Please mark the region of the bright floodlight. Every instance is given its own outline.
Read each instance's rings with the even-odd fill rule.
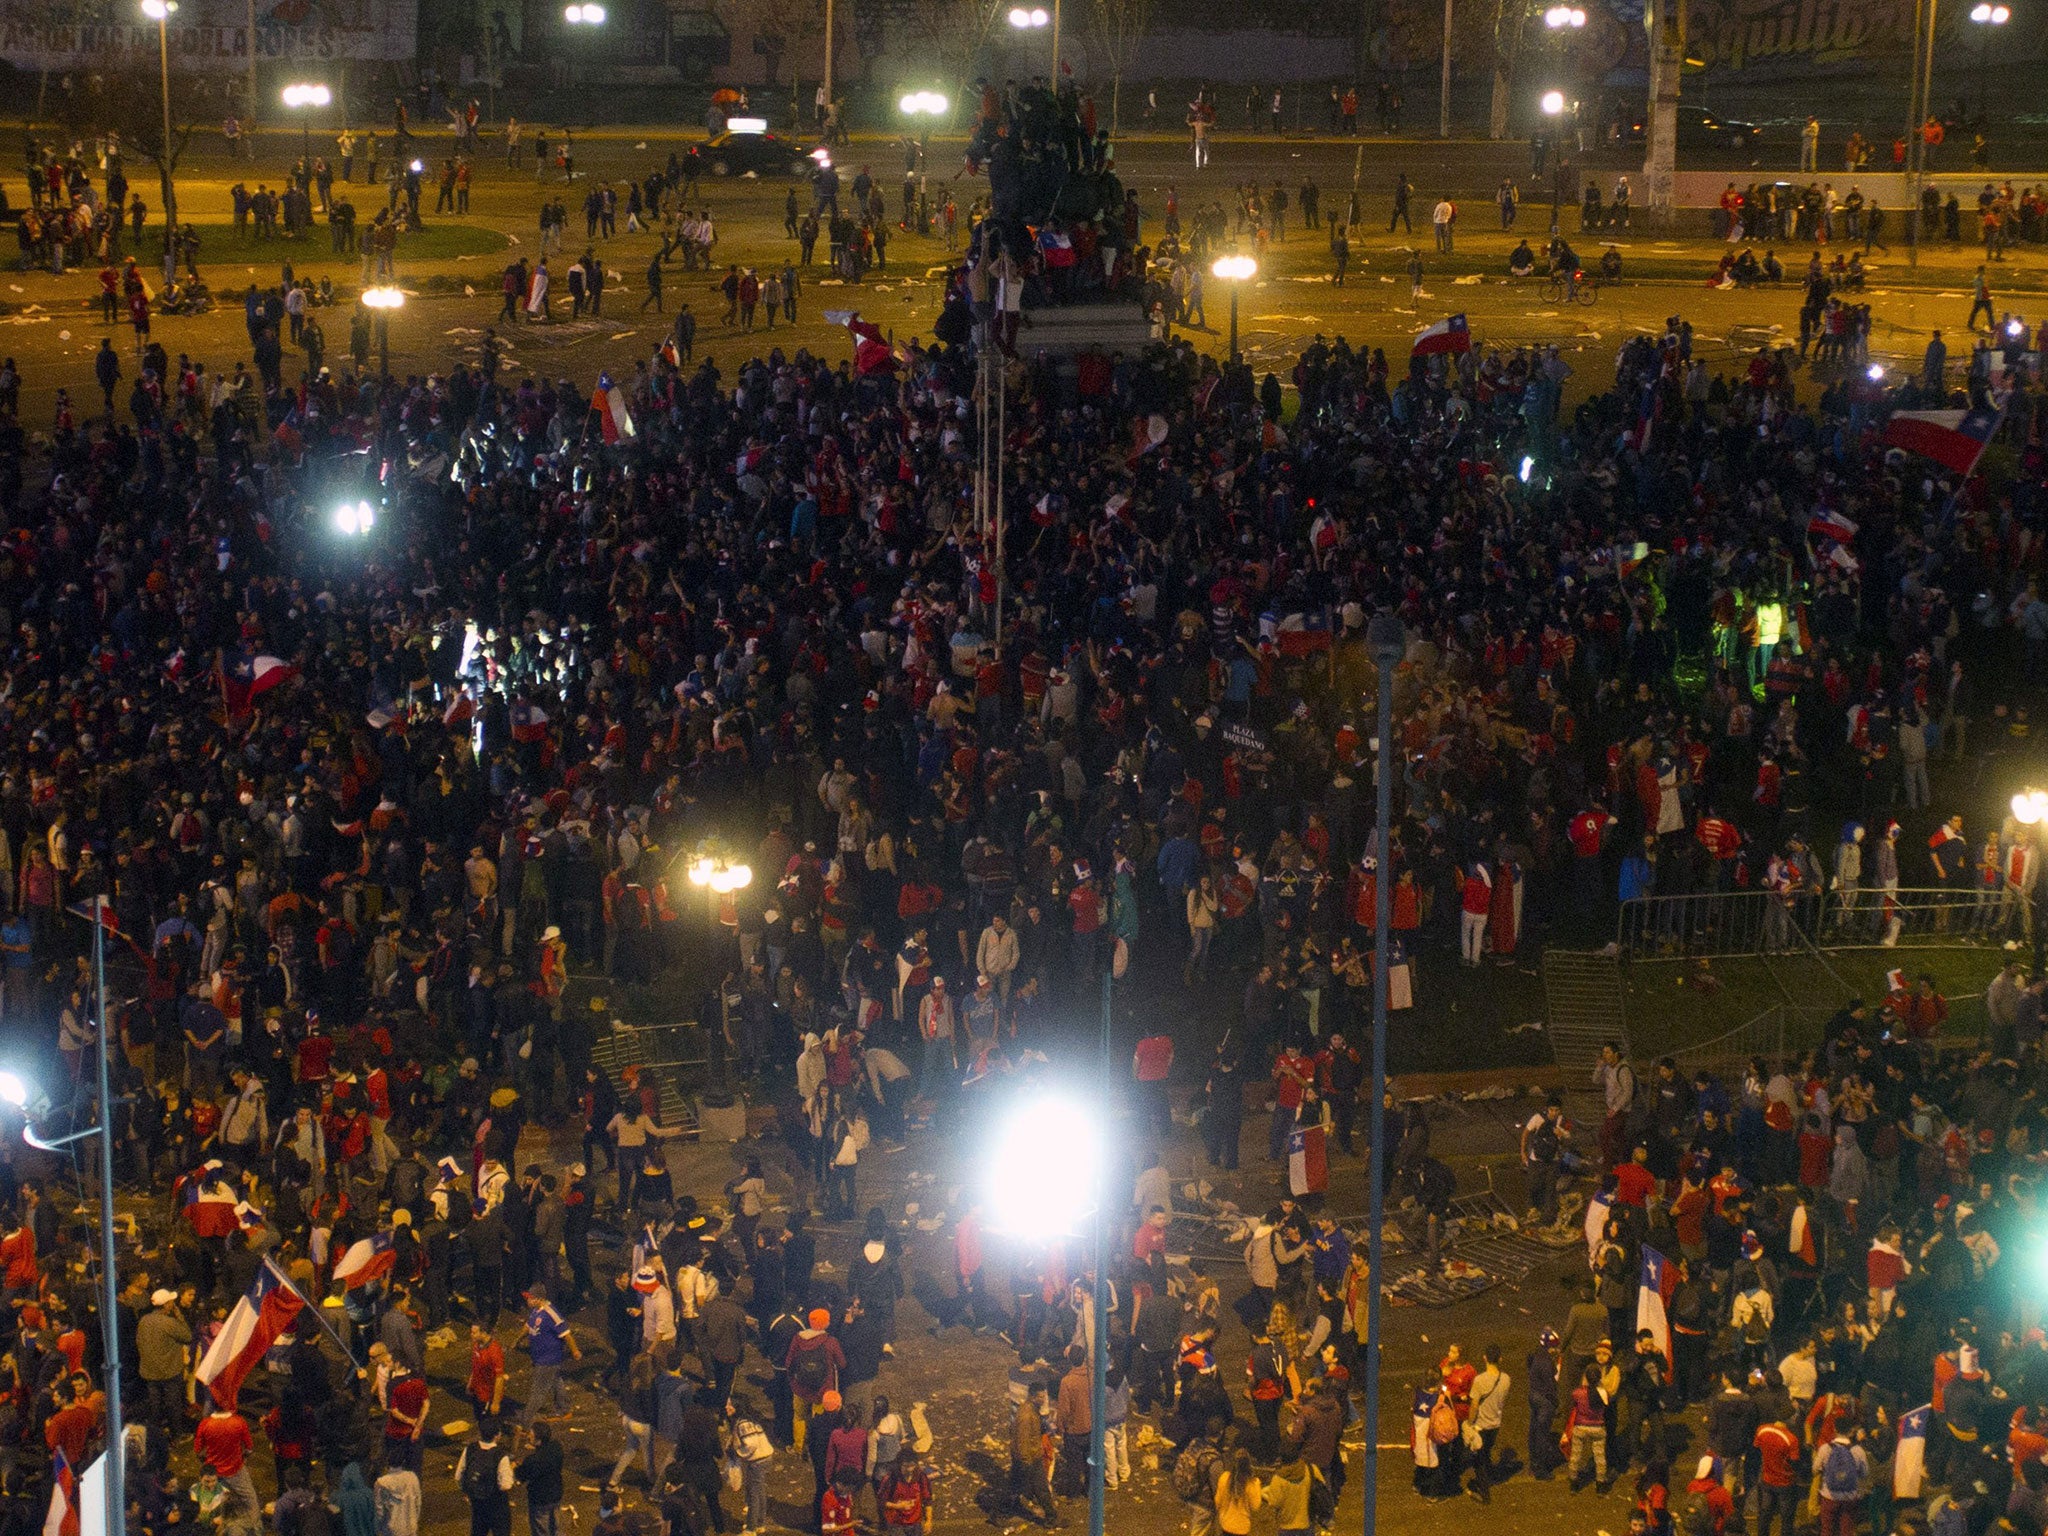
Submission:
[[[948,104],[945,95],[932,91],[916,91],[904,94],[899,100],[899,109],[906,115],[916,116],[921,115],[936,116],[945,114]]]
[[[330,88],[323,83],[295,83],[283,89],[282,100],[286,106],[295,108],[306,107],[325,107],[331,103],[332,95]]]
[[[336,510],[333,520],[336,531],[344,536],[351,537],[366,535],[374,525],[375,519],[373,510],[367,501],[359,501],[352,504],[345,504]]]
[[[594,25],[601,25],[606,19],[606,9],[600,4],[572,4],[564,8],[564,19],[571,24]]]
[[[1565,107],[1565,99],[1562,92],[1555,90],[1544,92],[1540,101],[1542,111],[1547,115],[1556,116],[1561,114]]]
[[[761,134],[768,132],[768,122],[766,118],[750,117],[735,117],[727,119],[726,126],[729,131],[738,134]]]
[[[1050,16],[1044,8],[1030,8],[1016,7],[1007,12],[1010,25],[1019,29],[1041,28],[1049,25]]]
[[[2010,12],[2007,6],[1979,3],[1970,11],[1970,19],[1974,22],[2001,25],[2009,20]]]
[[[1230,281],[1246,280],[1254,276],[1258,270],[1256,261],[1248,256],[1225,256],[1217,259],[1212,265],[1212,274],[1219,279]]]
[[[2026,825],[2035,825],[2048,816],[2048,794],[2038,789],[2023,791],[2013,796],[2010,806],[2015,820]]]
[[[401,307],[405,301],[403,291],[387,286],[378,286],[365,290],[361,296],[363,303],[374,309],[395,309]]]
[[[175,0],[141,0],[141,9],[146,18],[162,22],[179,9]]]
[[[2008,335],[2016,338],[2025,335],[2025,322],[2015,318],[2009,320],[2005,328]]]
[[[1880,381],[1885,377],[1886,371],[1884,365],[1877,363],[1871,363],[1867,369],[1867,377],[1874,382]]]
[[[28,1096],[28,1086],[24,1079],[13,1071],[0,1071],[0,1100],[17,1108],[25,1107]]]
[[[1529,482],[1535,466],[1534,456],[1524,455],[1520,461],[1518,475],[1519,479],[1525,484]]]
[[[1018,1101],[998,1128],[990,1148],[986,1193],[991,1221],[997,1230],[1030,1240],[1076,1235],[1084,1219],[1098,1208],[1104,1155],[1099,1114],[1089,1106],[1050,1094]]]

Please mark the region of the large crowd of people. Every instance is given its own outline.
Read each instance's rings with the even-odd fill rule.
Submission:
[[[1024,306],[1124,288],[1144,266],[1121,185],[1070,84],[984,97],[976,140],[992,189],[929,345],[862,338],[858,365],[776,348],[723,376],[681,330],[627,377],[577,383],[500,378],[495,356],[404,379],[370,371],[366,320],[345,364],[286,381],[275,338],[318,323],[250,290],[256,377],[149,350],[123,419],[60,405],[47,449],[29,447],[12,360],[0,373],[5,645],[0,705],[0,1018],[50,1042],[38,1115],[51,1135],[97,1113],[90,913],[105,899],[116,1173],[134,1202],[120,1250],[122,1359],[144,1440],[128,1485],[131,1529],[318,1536],[414,1536],[431,1422],[426,1336],[470,1327],[469,1431],[452,1475],[479,1532],[508,1533],[520,1484],[535,1536],[557,1530],[567,1393],[604,1392],[624,1435],[599,1529],[763,1529],[774,1458],[808,1456],[817,1529],[929,1524],[935,1490],[892,1344],[912,1266],[901,1221],[860,1197],[867,1148],[972,1122],[974,1106],[1083,1050],[1067,1033],[1127,962],[1183,991],[1189,1021],[1134,1042],[1132,1180],[1105,1321],[1072,1254],[1010,1251],[958,1212],[923,1309],[935,1324],[1002,1331],[1019,1356],[1005,1500],[1050,1522],[1084,1477],[1091,1331],[1112,1333],[1111,1446],[1150,1419],[1197,1533],[1324,1525],[1340,1491],[1368,1277],[1327,1189],[1365,1114],[1389,1113],[1390,1175],[1435,1244],[1455,1185],[1420,1113],[1360,1103],[1378,881],[1387,880],[1400,991],[1424,1003],[1433,966],[1508,964],[1551,934],[1611,935],[1616,901],[1755,888],[1878,934],[1900,888],[1981,890],[2042,973],[2035,834],[1997,809],[2025,773],[2030,669],[2043,658],[2041,398],[2019,368],[2000,381],[1993,475],[1965,479],[1883,443],[1890,410],[1992,400],[1937,360],[1900,388],[1848,374],[1802,400],[1785,351],[1710,355],[1682,318],[1620,347],[1614,383],[1567,405],[1556,351],[1486,347],[1413,358],[1316,336],[1284,381],[1174,343],[1062,367],[1033,352]],[[1548,1110],[1522,1136],[1539,1216],[1576,1160],[1605,1179],[1588,1295],[1532,1361],[1530,1471],[1570,1457],[1603,1484],[1641,1455],[1644,1530],[1721,1536],[1748,1491],[1792,1526],[1791,1477],[1814,1477],[1824,1531],[1857,1528],[1875,1478],[1910,1501],[1897,1435],[1932,1387],[1929,1530],[2043,1529],[2040,1359],[2010,1230],[2029,1211],[2043,985],[2004,976],[1987,1058],[1944,1061],[1933,1006],[1901,988],[1891,1030],[1851,1011],[1810,1061],[1759,1064],[1741,1087],[1607,1063],[1598,1151]],[[82,1468],[105,1424],[92,1234],[66,1218],[65,1171],[0,1154],[6,1342],[0,1472],[17,1522],[42,1518],[55,1451]],[[696,991],[716,1086],[742,1078],[777,1107],[777,1146],[718,1189],[677,1187],[656,1077],[599,1066],[615,998],[660,1006]],[[1166,1259],[1174,1096],[1198,1106],[1208,1160],[1232,1170],[1269,1084],[1265,1147],[1282,1195],[1252,1226],[1240,1296]],[[1423,1491],[1491,1490],[1507,1371],[1494,1344],[1416,1395]],[[193,1382],[212,1340],[270,1273],[316,1301],[239,1403]],[[1389,861],[1374,858],[1371,614],[1403,619]],[[1008,404],[1002,545],[974,501],[977,336],[999,345]],[[1633,1327],[1645,1248],[1670,1261],[1669,1348]],[[1710,1462],[1673,1486],[1678,1409],[1709,1391]],[[746,863],[755,878],[707,907],[687,874],[701,858]],[[532,1369],[507,1393],[508,1311]],[[627,217],[671,215],[665,173]],[[259,1428],[275,1486],[249,1474]]]

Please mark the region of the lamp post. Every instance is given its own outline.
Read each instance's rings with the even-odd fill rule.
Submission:
[[[1984,3],[1980,0],[1969,13],[1970,20],[1977,25],[1979,61],[1979,88],[1980,94],[1979,129],[1980,133],[1988,116],[1988,86],[1986,80],[1988,45],[1994,30],[2009,22],[2011,14],[2009,7],[2003,4]]]
[[[1249,256],[1230,255],[1218,258],[1212,265],[1212,275],[1229,285],[1230,297],[1230,319],[1228,357],[1232,363],[1238,362],[1239,331],[1239,292],[1243,283],[1257,274],[1257,262]]]
[[[604,5],[593,3],[572,4],[565,6],[563,13],[564,19],[571,29],[601,27],[608,17]],[[573,62],[567,67],[573,72]],[[585,50],[577,49],[578,55]]]
[[[1057,90],[1058,80],[1060,16],[1060,0],[1055,0],[1050,12],[1041,7],[1013,7],[1006,15],[1011,28],[1022,30],[1050,29],[1052,60],[1051,78],[1054,89]]]
[[[56,1151],[90,1137],[97,1137],[100,1166],[100,1235],[103,1249],[100,1304],[103,1339],[103,1384],[107,1404],[106,1507],[109,1532],[125,1529],[125,1427],[122,1404],[119,1311],[114,1215],[113,1145],[108,1033],[105,1005],[104,939],[107,925],[113,921],[111,903],[104,895],[92,898],[94,1001],[99,1041],[97,1066],[98,1124],[49,1141],[41,1140],[27,1124],[23,1134],[28,1144],[44,1151]],[[27,1083],[14,1072],[0,1072],[0,1100],[26,1110],[30,1096]]]
[[[1104,1525],[1104,1477],[1103,1452],[1106,1412],[1108,1227],[1105,1189],[1106,1152],[1101,1129],[1109,1122],[1109,1105],[1049,1093],[1017,1102],[997,1129],[987,1159],[986,1199],[993,1229],[1027,1242],[1046,1242],[1079,1236],[1084,1223],[1092,1225],[1095,1266],[1092,1294],[1090,1468],[1090,1534],[1102,1536]],[[1112,1079],[1105,1061],[1097,1080],[1105,1088]],[[1105,1030],[1108,1016],[1109,977],[1104,976]]]
[[[172,139],[167,29],[169,16],[178,10],[177,0],[141,0],[141,9],[145,16],[156,21],[159,30],[163,141],[160,165],[165,212],[165,240],[167,251],[175,238],[177,219],[172,169]]]
[[[1379,1414],[1379,1332],[1384,1194],[1386,1049],[1391,885],[1390,836],[1393,773],[1392,720],[1394,670],[1405,650],[1405,631],[1398,616],[1383,611],[1370,619],[1367,636],[1377,669],[1376,808],[1378,814],[1373,844],[1376,854],[1371,1122],[1368,1248],[1368,1315],[1364,1365],[1363,1530],[1369,1536],[1376,1532],[1377,1455]]]
[[[310,159],[310,124],[308,112],[313,109],[324,108],[332,102],[332,92],[325,83],[301,82],[286,86],[281,94],[284,106],[299,112],[302,128],[302,158]]]
[[[405,300],[403,292],[395,287],[382,285],[365,290],[362,295],[362,302],[376,312],[377,330],[380,353],[380,378],[390,378],[389,359],[389,324],[391,313],[403,307]]]
[[[1558,129],[1554,127],[1551,163],[1551,207],[1549,233],[1553,238],[1559,233],[1562,148],[1554,142]],[[1556,89],[1545,92],[1539,101],[1543,114],[1555,124],[1559,124],[1566,105],[1564,94]]]
[[[1572,39],[1586,26],[1587,12],[1580,7],[1558,3],[1545,10],[1543,17],[1545,27],[1557,44],[1560,61],[1569,77],[1569,51]],[[1582,152],[1583,148],[1575,132],[1574,143],[1575,152]]]

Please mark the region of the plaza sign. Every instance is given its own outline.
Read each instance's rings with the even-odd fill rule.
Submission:
[[[260,0],[253,9],[255,50],[258,62],[310,64],[346,60],[383,61],[410,60],[416,52],[418,0]],[[157,25],[146,21],[63,19],[66,13],[12,1],[0,5],[0,57],[23,69],[66,69],[129,64],[155,66],[159,46]],[[183,0],[167,30],[173,69],[238,72],[249,67],[251,8],[246,0]]]

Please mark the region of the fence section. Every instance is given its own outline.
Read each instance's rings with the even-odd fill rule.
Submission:
[[[1616,953],[1630,959],[1731,957],[1796,952],[1811,946],[1829,950],[1890,947],[1895,945],[2031,943],[2031,912],[2018,893],[1945,888],[1914,888],[1886,891],[1862,888],[1785,896],[1775,892],[1739,890],[1637,898],[1621,903],[1616,930]]]

